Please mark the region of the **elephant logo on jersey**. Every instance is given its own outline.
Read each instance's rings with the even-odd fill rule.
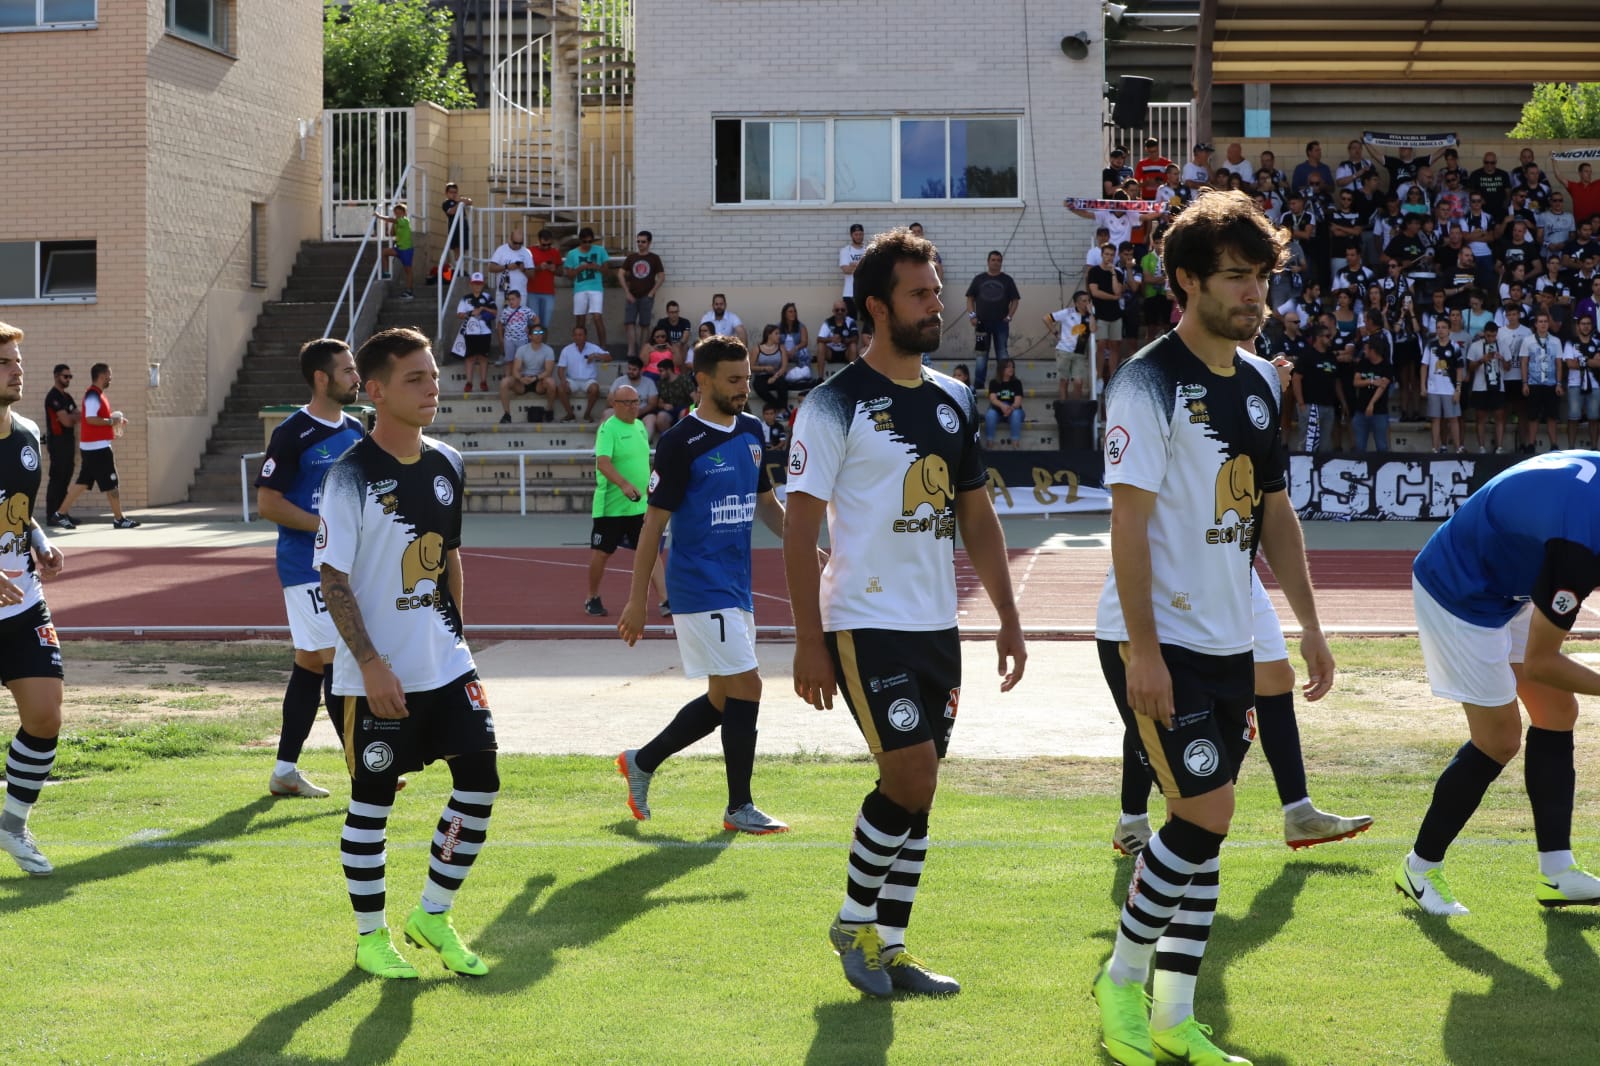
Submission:
[[[915,460],[908,469],[903,484],[903,515],[911,516],[924,504],[928,504],[936,512],[945,511],[954,495],[948,465],[941,456],[931,455]]]
[[[1221,523],[1229,511],[1235,512],[1241,522],[1249,521],[1260,498],[1252,459],[1247,455],[1239,455],[1225,462],[1218,471],[1215,489],[1216,493],[1215,522]]]
[[[24,494],[13,494],[6,498],[0,510],[0,555],[14,554],[25,556],[30,538],[31,499]],[[25,570],[14,571],[0,570],[9,577],[20,576]]]
[[[445,556],[442,536],[435,532],[428,532],[417,538],[404,551],[401,562],[403,589],[408,594],[413,593],[423,580],[432,581],[436,588],[443,572]]]
[[[1559,590],[1551,600],[1551,608],[1558,615],[1569,615],[1576,611],[1580,603],[1579,597],[1572,590]]]

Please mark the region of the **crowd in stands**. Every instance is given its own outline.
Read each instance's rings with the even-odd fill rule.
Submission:
[[[1115,148],[1101,176],[1103,200],[1136,202],[1127,210],[1066,205],[1099,226],[1074,303],[1045,320],[1059,336],[1060,400],[1087,395],[1091,372],[1104,380],[1125,357],[1176,319],[1159,256],[1163,228],[1185,205],[1209,189],[1243,191],[1287,233],[1290,256],[1268,291],[1273,310],[1259,354],[1284,357],[1294,367],[1285,405],[1286,429],[1298,422],[1307,451],[1387,449],[1389,419],[1429,420],[1434,450],[1467,451],[1462,422],[1469,418],[1478,452],[1535,450],[1541,425],[1552,448],[1565,421],[1564,446],[1593,446],[1600,431],[1600,347],[1594,328],[1600,293],[1600,186],[1586,161],[1566,170],[1552,155],[1547,173],[1531,149],[1523,149],[1515,167],[1504,171],[1494,150],[1483,153],[1480,166],[1468,171],[1455,147],[1378,149],[1361,137],[1347,142],[1345,159],[1330,167],[1315,140],[1286,175],[1270,150],[1251,162],[1234,143],[1219,160],[1210,144],[1197,144],[1182,167],[1166,158],[1153,137],[1130,167],[1126,149]],[[1098,367],[1086,366],[1087,336],[1093,334]]]

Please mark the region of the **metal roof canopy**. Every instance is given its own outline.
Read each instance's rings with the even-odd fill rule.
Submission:
[[[1523,6],[1503,0],[1388,0],[1380,6],[1358,1],[1352,6],[1282,0],[1202,0],[1202,19],[1215,4],[1211,55],[1212,81],[1221,83],[1456,82],[1519,82],[1600,81],[1600,4],[1594,0],[1548,0]]]

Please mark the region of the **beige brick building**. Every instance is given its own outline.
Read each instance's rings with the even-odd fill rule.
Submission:
[[[90,363],[105,361],[114,369],[108,397],[131,421],[116,449],[127,507],[182,501],[217,412],[228,393],[261,304],[281,290],[301,241],[319,235],[321,149],[315,121],[321,110],[321,5],[300,0],[41,0],[30,18],[0,11],[0,127],[6,188],[0,200],[0,318],[26,330],[27,394],[21,410],[38,419],[54,362],[73,365],[75,396],[88,384]],[[77,508],[94,514],[97,493]]]

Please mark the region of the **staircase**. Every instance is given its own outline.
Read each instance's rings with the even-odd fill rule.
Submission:
[[[321,336],[333,309],[333,300],[348,273],[358,247],[353,242],[304,241],[280,300],[267,302],[258,318],[242,366],[216,423],[196,473],[189,497],[192,502],[238,503],[240,490],[239,463],[241,454],[263,451],[264,441],[259,412],[266,405],[305,402],[309,391],[299,371],[298,350],[305,341]],[[260,460],[251,463],[252,481],[259,468]]]

